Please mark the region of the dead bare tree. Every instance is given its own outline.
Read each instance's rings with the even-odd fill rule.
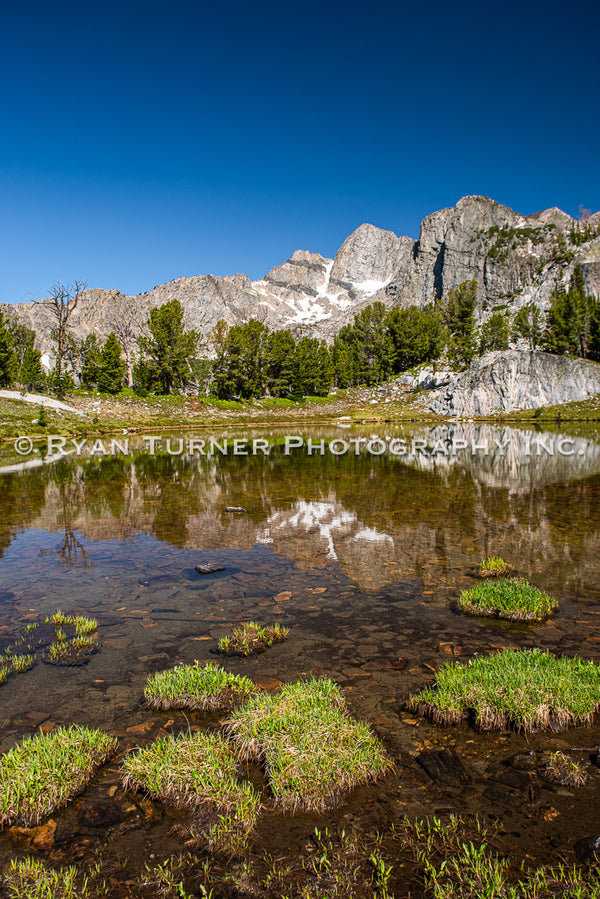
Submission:
[[[59,390],[62,380],[62,372],[66,338],[69,320],[78,304],[81,295],[88,285],[80,281],[75,281],[72,285],[57,283],[51,288],[49,298],[44,302],[51,312],[56,321],[55,330],[57,346],[56,380]]]
[[[137,346],[138,339],[143,329],[140,308],[134,297],[124,296],[119,293],[115,295],[115,304],[113,313],[111,317],[110,326],[120,345],[125,358],[129,388],[133,387],[133,367],[135,350]]]

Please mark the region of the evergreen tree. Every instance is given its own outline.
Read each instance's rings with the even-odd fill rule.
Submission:
[[[333,344],[331,354],[334,371],[335,384],[339,387],[343,389],[354,386],[358,383],[358,358],[353,346],[352,346],[336,335]]]
[[[546,327],[544,333],[544,348],[549,352],[561,354],[565,353],[596,359],[600,351],[599,343],[600,321],[600,301],[584,293],[584,279],[580,266],[575,267],[568,291],[563,288],[556,288],[551,295],[551,301],[546,320]]]
[[[334,374],[331,355],[325,343],[314,338],[304,336],[298,343],[296,349],[296,369],[295,373],[293,391],[295,396],[326,396],[333,384]]]
[[[101,364],[101,353],[102,349],[98,338],[95,333],[91,333],[80,343],[78,354],[79,359],[78,364],[80,372],[80,378],[81,384],[87,388],[94,388],[98,386],[98,381]],[[68,346],[65,350],[66,355],[68,352]]]
[[[227,332],[224,355],[219,364],[220,371],[215,374],[214,391],[220,398],[239,397],[246,399],[261,396],[265,393],[267,381],[267,349],[269,330],[265,325],[254,319],[250,319],[246,324],[232,326]]]
[[[41,352],[33,347],[28,347],[25,351],[20,367],[19,374],[19,381],[24,388],[28,391],[41,390],[45,385],[46,379],[41,364]]]
[[[449,292],[446,310],[446,323],[450,334],[448,354],[453,365],[460,368],[468,366],[474,357],[476,345],[475,326],[475,316],[477,289],[477,283],[475,279],[461,283],[457,288]]]
[[[121,389],[126,366],[121,356],[121,346],[114,332],[110,332],[101,350],[98,373],[98,388],[103,392],[113,394],[117,394]]]
[[[502,312],[494,312],[481,328],[479,352],[480,355],[493,350],[504,350],[508,349],[509,343],[509,320]]]
[[[412,367],[439,357],[443,352],[446,340],[445,330],[438,312],[430,305],[422,309],[416,307],[394,308],[387,314],[387,325],[394,348],[393,367],[395,372],[402,372]]]
[[[275,330],[268,335],[266,349],[266,364],[267,386],[269,393],[276,397],[286,397],[292,392],[296,365],[296,343],[291,333],[286,330]]]
[[[337,335],[337,346],[335,355],[337,376],[339,381],[341,356],[345,357],[346,364],[350,366],[352,371],[350,378],[353,383],[362,383],[370,385],[384,380],[389,377],[393,370],[394,346],[387,325],[387,309],[383,303],[377,302],[366,307],[354,316],[353,323],[343,327]],[[341,354],[340,350],[343,343],[351,351],[347,354]],[[348,372],[343,380],[348,380]]]
[[[14,338],[7,320],[0,310],[0,387],[8,387],[12,382],[15,375],[15,364],[16,360],[14,344]]]
[[[528,341],[531,351],[542,344],[541,312],[538,306],[533,302],[529,302],[518,310],[514,318],[512,328],[512,335],[513,339],[523,338]]]
[[[195,367],[198,357],[198,348],[200,336],[196,331],[186,329],[183,322],[184,309],[180,302],[175,299],[151,310],[147,324],[150,334],[139,338],[138,343],[142,352],[146,357],[146,372],[152,388],[168,395],[175,388],[183,389],[193,380]]]
[[[226,394],[226,386],[228,365],[227,352],[227,342],[229,330],[229,325],[224,319],[220,319],[210,333],[209,338],[209,343],[213,350],[215,355],[212,364],[212,392],[217,396],[223,398]]]
[[[12,334],[15,357],[15,364],[16,372],[20,371],[27,350],[33,349],[36,336],[36,332],[26,326],[16,318],[12,318],[7,321],[7,326]]]

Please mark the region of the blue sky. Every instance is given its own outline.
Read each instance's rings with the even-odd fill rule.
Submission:
[[[597,41],[600,15],[592,2],[514,4],[365,2],[229,2],[218,7],[202,0],[75,2],[4,4],[0,37],[0,73],[3,136],[0,145],[0,303],[41,299],[55,281],[85,280],[91,286],[137,293],[179,276],[243,272],[256,279],[300,248],[332,256],[348,234],[363,221],[416,237],[422,217],[469,194],[485,194],[526,214],[555,205],[576,216],[580,205],[600,209]]]

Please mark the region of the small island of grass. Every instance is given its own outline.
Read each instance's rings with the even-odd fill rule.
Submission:
[[[253,622],[249,622],[234,630],[232,634],[221,638],[218,645],[220,652],[227,655],[240,655],[246,657],[254,653],[262,652],[274,644],[286,640],[289,633],[288,629],[277,624],[263,627]]]
[[[511,727],[528,732],[538,729],[558,730],[573,725],[590,725],[600,706],[600,665],[578,658],[558,657],[538,649],[528,650],[505,649],[498,653],[472,659],[466,663],[448,662],[436,674],[436,684],[409,698],[407,707],[437,724],[454,724],[472,717],[481,731]]]
[[[496,577],[510,575],[514,572],[513,566],[500,557],[492,556],[484,559],[480,562],[479,569],[480,576],[484,578]]]
[[[182,665],[153,675],[149,678],[144,691],[145,698],[150,708],[161,710],[176,709],[185,709],[210,711],[230,709],[246,699],[258,689],[249,678],[227,672],[220,666],[210,663],[203,667],[196,662],[192,665]]]
[[[478,584],[471,589],[462,592],[458,601],[458,607],[461,611],[474,615],[499,618],[516,621],[539,622],[550,616],[558,607],[558,601],[524,580],[513,578],[504,578]]]
[[[251,698],[248,703],[233,713],[225,728],[238,745],[241,759],[261,761],[265,766],[276,801],[285,809],[321,812],[339,803],[347,790],[373,780],[389,771],[393,764],[386,755],[380,742],[366,724],[354,720],[347,714],[343,698],[337,685],[326,677],[286,685],[279,694],[262,694]]]
[[[74,725],[68,728],[59,728],[47,734],[41,733],[33,737],[24,738],[23,742],[0,758],[0,827],[8,824],[37,825],[46,816],[65,805],[86,786],[96,769],[116,751],[117,739],[98,730]]]
[[[178,807],[200,813],[205,837],[212,847],[236,853],[243,849],[254,826],[260,809],[260,798],[249,782],[239,782],[237,774],[237,759],[230,745],[218,735],[199,732],[166,737],[128,755],[123,762],[123,784],[125,789],[142,789],[155,798]]]

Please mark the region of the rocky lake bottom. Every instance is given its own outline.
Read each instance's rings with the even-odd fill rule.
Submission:
[[[463,451],[455,458],[400,459],[381,454],[283,454],[281,447],[267,456],[66,458],[33,470],[5,473],[0,508],[0,649],[12,644],[25,627],[60,609],[96,618],[100,648],[84,666],[58,667],[40,662],[0,686],[3,713],[0,728],[0,752],[6,752],[27,736],[73,723],[102,728],[119,739],[118,755],[104,766],[81,795],[35,830],[5,828],[0,837],[0,863],[32,852],[52,865],[103,863],[117,895],[151,895],[138,886],[146,866],[182,852],[182,812],[121,788],[120,756],[161,736],[190,728],[218,728],[225,715],[150,711],[142,698],[147,676],[181,663],[216,662],[269,690],[310,675],[331,677],[343,690],[351,715],[370,724],[395,762],[394,771],[378,782],[349,792],[344,803],[324,815],[282,813],[271,803],[263,773],[254,765],[247,772],[266,800],[250,850],[250,857],[299,858],[309,852],[313,831],[384,833],[404,820],[456,814],[497,825],[494,850],[531,867],[577,861],[576,842],[596,836],[600,770],[592,761],[600,739],[600,724],[553,733],[479,732],[469,723],[441,728],[405,709],[408,697],[434,681],[439,666],[515,645],[599,661],[600,434],[574,437],[574,455],[524,455],[523,432],[466,432],[459,439],[482,441],[495,435],[506,446],[503,454]],[[524,577],[559,600],[559,612],[539,626],[462,616],[454,606],[461,591],[476,584],[480,559],[500,554]],[[289,627],[288,640],[250,658],[224,657],[217,650],[218,639],[247,620]],[[544,754],[560,749],[585,765],[588,781],[580,788],[551,784],[542,777]],[[394,895],[408,895],[403,867],[391,857]],[[224,568],[206,576],[195,571],[198,563]],[[225,870],[232,860],[217,859],[211,863]],[[226,895],[246,895],[232,886]],[[432,446],[440,433],[426,435]]]

